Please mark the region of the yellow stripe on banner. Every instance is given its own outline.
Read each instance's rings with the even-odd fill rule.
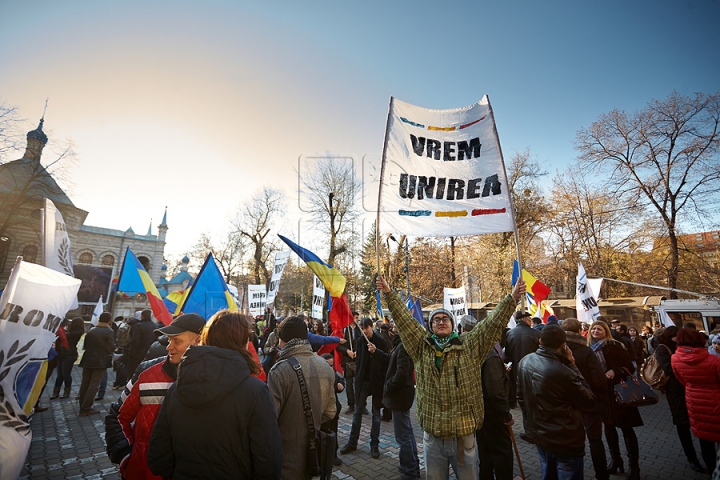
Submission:
[[[346,281],[345,277],[341,275],[338,271],[333,268],[330,268],[325,265],[311,261],[306,264],[320,280],[329,292],[331,297],[337,297],[341,296],[345,289]]]
[[[223,292],[225,293],[226,300],[228,304],[228,310],[231,312],[238,312],[238,307],[236,302],[232,295],[228,291]]]
[[[428,130],[443,131],[455,131],[456,129],[456,127],[442,127],[428,126]]]
[[[48,365],[48,361],[44,360],[40,368],[31,391],[25,403],[22,408],[25,415],[30,415],[39,398],[46,381]]]
[[[468,212],[465,210],[461,211],[449,211],[443,212],[441,211],[435,212],[435,216],[438,217],[464,217],[468,215]]]
[[[177,302],[176,301],[177,307],[173,315],[175,316],[180,314],[181,313],[181,309],[192,288],[193,287],[187,287],[181,299]]]
[[[139,273],[144,286],[146,289],[147,293],[151,294],[157,298],[161,300],[160,295],[154,283],[151,278],[147,272],[143,270],[143,271],[139,270]]]

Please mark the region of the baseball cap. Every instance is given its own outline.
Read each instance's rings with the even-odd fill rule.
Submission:
[[[199,334],[205,325],[205,319],[200,315],[193,313],[184,314],[177,317],[172,321],[170,325],[154,330],[168,336],[173,336],[189,331]]]

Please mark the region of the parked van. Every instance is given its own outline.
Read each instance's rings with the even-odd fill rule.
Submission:
[[[660,309],[664,310],[675,324],[680,327],[689,322],[695,324],[698,330],[703,330],[708,334],[716,328],[720,327],[720,301],[714,298],[708,298],[704,299],[678,299],[662,300],[659,306],[653,307],[652,311],[660,318]]]

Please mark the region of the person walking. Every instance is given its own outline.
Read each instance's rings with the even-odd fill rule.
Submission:
[[[697,329],[681,328],[677,334],[677,349],[672,358],[672,368],[679,382],[685,386],[685,395],[688,414],[692,431],[700,442],[701,454],[709,472],[713,470],[716,454],[715,444],[720,442],[720,358],[710,355],[706,347],[705,337]]]
[[[268,387],[254,375],[260,374],[260,366],[247,347],[251,337],[252,319],[245,315],[223,310],[213,315],[202,330],[200,346],[189,346],[179,363],[176,381],[167,392],[150,439],[148,454],[148,467],[153,474],[166,478],[261,479],[280,479],[283,454],[282,445],[274,408]]]
[[[336,348],[342,355],[342,364],[343,372],[346,382],[346,395],[347,407],[346,414],[353,414],[355,409],[355,396],[354,381],[357,368],[355,345],[355,341],[362,335],[356,323],[360,320],[358,312],[354,311],[352,313],[354,319],[353,323],[344,328],[344,338],[347,343],[338,345]]]
[[[104,312],[99,316],[98,324],[86,334],[84,344],[85,350],[80,365],[83,370],[82,380],[79,394],[80,408],[79,416],[85,416],[100,413],[100,411],[92,408],[94,400],[107,369],[112,366],[112,356],[115,346],[114,333],[110,326],[111,316],[109,312]]]
[[[677,348],[676,339],[678,328],[673,325],[665,329],[659,336],[655,355],[663,371],[667,375],[668,380],[664,387],[668,405],[683,451],[691,468],[703,474],[705,470],[698,460],[692,437],[688,412],[685,395],[685,386],[678,380],[672,367],[672,358]]]
[[[600,399],[606,438],[611,455],[611,461],[607,469],[609,474],[613,475],[624,470],[619,443],[619,439],[616,428],[621,429],[627,450],[629,468],[626,476],[627,480],[639,480],[640,476],[639,465],[639,447],[634,428],[644,425],[638,407],[626,407],[621,405],[616,401],[614,393],[614,385],[618,384],[630,373],[634,373],[635,368],[629,355],[623,344],[613,338],[608,324],[604,321],[596,321],[591,325],[588,340],[588,344],[599,360],[603,368],[608,386],[608,396]]]
[[[64,399],[70,396],[72,384],[72,371],[74,363],[77,361],[78,355],[77,345],[85,331],[83,318],[77,317],[71,321],[66,334],[67,348],[65,348],[63,353],[60,357],[58,363],[58,375],[56,379],[53,395],[50,399],[59,398]],[[64,383],[64,392],[59,393]]]
[[[523,281],[519,280],[514,287],[511,295],[505,296],[483,322],[470,332],[459,335],[455,332],[451,313],[444,309],[437,309],[429,315],[429,332],[413,317],[406,305],[387,283],[383,276],[379,274],[375,284],[384,295],[404,346],[414,363],[416,369],[417,393],[417,418],[423,430],[424,457],[427,477],[434,479],[448,479],[451,466],[459,480],[477,479],[479,474],[477,445],[475,434],[483,425],[484,410],[481,375],[482,362],[500,338],[502,331],[526,288]]]

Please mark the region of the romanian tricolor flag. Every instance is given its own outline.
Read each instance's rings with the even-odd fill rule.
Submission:
[[[377,313],[379,321],[380,320],[387,322],[387,320],[385,319],[382,307],[381,299],[380,295],[380,291],[376,289],[375,295],[376,299]]]
[[[538,280],[526,270],[522,268],[522,277],[526,284],[526,294],[529,305],[529,310],[531,314],[537,311],[538,307],[547,297],[551,291],[551,289]],[[519,275],[519,263],[515,259],[514,263],[512,277],[512,285],[516,285]]]
[[[278,236],[302,259],[318,278],[322,283],[332,300],[332,306],[329,312],[329,318],[333,335],[342,338],[344,337],[343,329],[352,323],[353,317],[347,302],[344,292],[346,283],[346,279],[342,274],[322,260],[314,253],[296,244],[282,235]],[[334,364],[337,371],[341,371],[341,363],[338,358],[338,352],[335,351],[335,360]],[[324,347],[317,352],[324,353]],[[333,350],[336,345],[330,346]]]
[[[153,313],[158,320],[164,325],[168,325],[172,322],[172,317],[164,303],[154,283],[149,275],[132,251],[128,247],[123,262],[119,277],[118,286],[118,291],[126,294],[131,293],[131,294],[142,293],[146,295],[150,304]]]
[[[238,308],[235,300],[228,288],[224,278],[215,262],[211,252],[207,257],[205,262],[192,286],[187,289],[178,311],[185,313],[195,313],[201,315],[207,320],[218,311],[227,309],[232,312],[237,312]]]

